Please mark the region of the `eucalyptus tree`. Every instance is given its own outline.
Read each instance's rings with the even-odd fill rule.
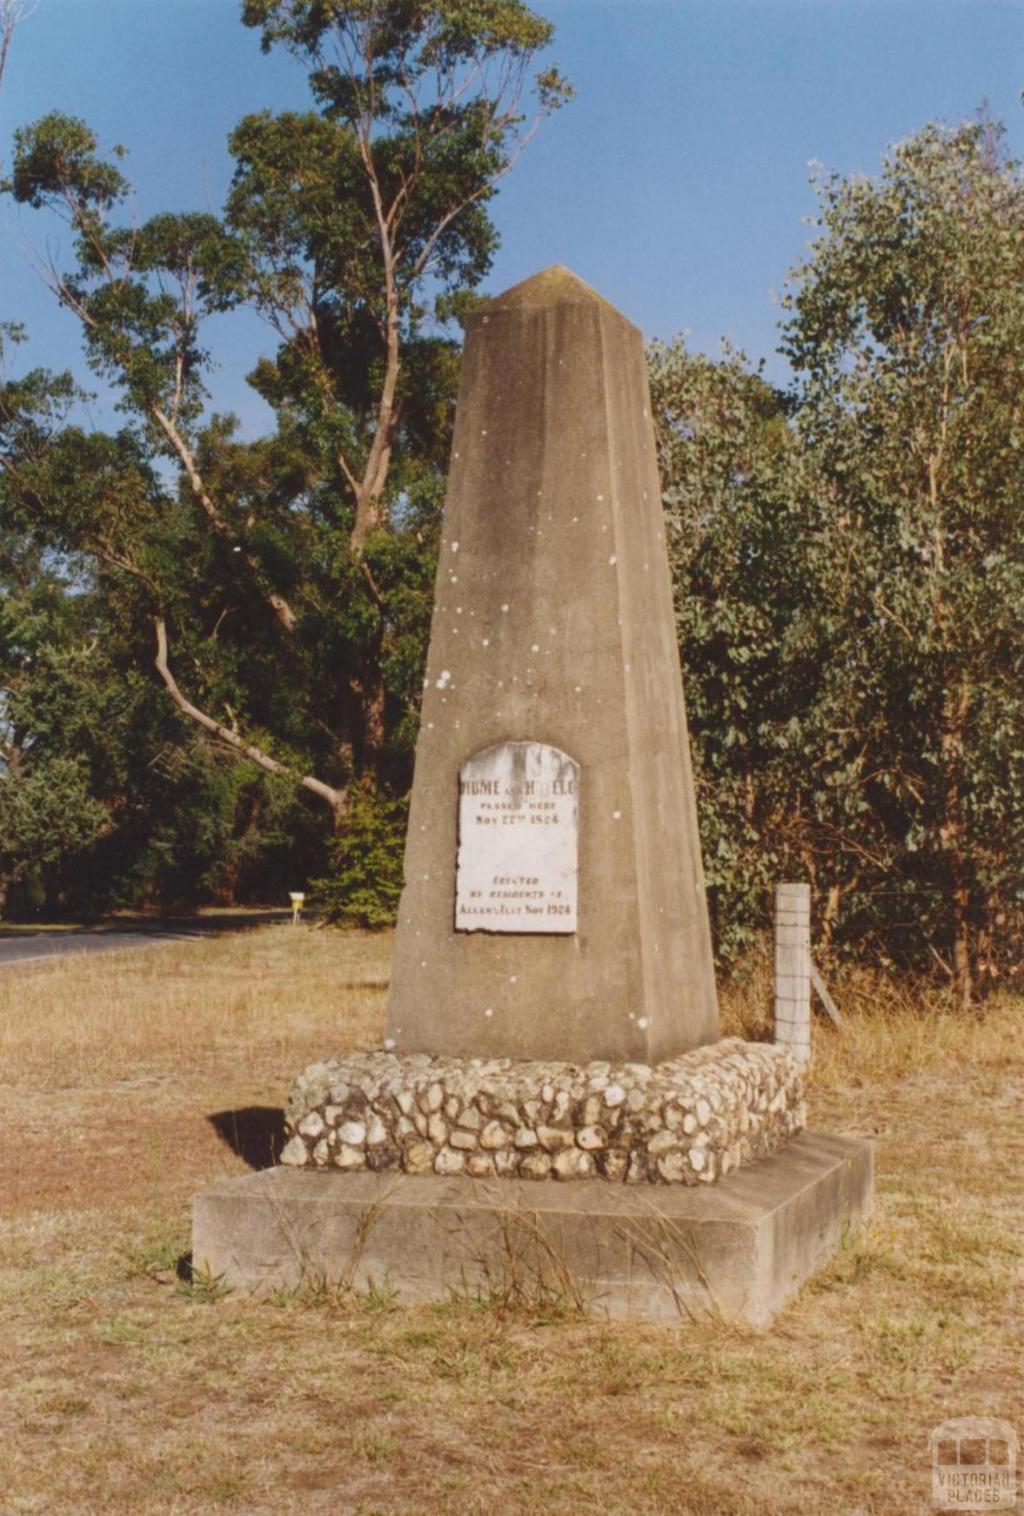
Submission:
[[[815,586],[834,651],[827,664],[819,718],[828,732],[828,762],[847,794],[848,811],[863,846],[851,901],[891,940],[897,924],[951,975],[963,1006],[996,974],[1010,968],[1024,938],[1024,517],[1024,182],[997,125],[984,118],[953,128],[933,124],[891,149],[877,178],[821,176],[819,235],[792,280],[783,340],[799,379],[798,425],[822,478],[823,572]]]
[[[45,269],[56,297],[79,318],[92,369],[119,390],[128,425],[119,437],[68,436],[64,446],[97,456],[81,491],[61,491],[59,444],[31,487],[8,493],[46,539],[90,556],[104,574],[129,578],[137,614],[151,623],[151,660],[177,709],[215,742],[274,776],[292,776],[343,822],[353,785],[402,787],[414,728],[442,467],[454,399],[458,346],[447,325],[487,271],[497,240],[486,206],[539,121],[569,95],[555,70],[533,68],[553,29],[516,0],[245,0],[241,19],[260,30],[263,47],[285,46],[307,63],[317,110],[248,116],[230,138],[237,169],[224,213],[161,214],[132,226],[120,149],[105,157],[85,123],[55,114],[17,132],[9,191],[19,203],[60,214],[74,232],[75,267]],[[212,358],[203,341],[206,318],[244,303],[268,320],[277,346],[249,377],[277,414],[274,433],[253,443],[241,442],[232,418],[206,415],[204,381]],[[167,490],[166,465],[177,470],[177,488]]]
[[[101,696],[88,676],[89,646],[80,635],[79,604],[70,596],[57,566],[40,563],[40,553],[11,532],[0,531],[0,915],[4,914],[10,890],[30,880],[38,889],[42,871],[73,862],[100,838],[109,825],[109,813],[91,788],[90,764],[82,748],[83,726],[90,739],[98,735],[93,720]]]
[[[73,614],[59,568],[46,562],[43,551],[6,520],[0,527],[0,914],[5,908],[10,887],[20,884],[31,870],[82,850],[94,841],[105,821],[104,813],[90,795],[80,755],[47,743],[34,718],[35,694],[45,687],[46,658]],[[74,388],[69,379],[54,382],[34,373],[15,385],[6,378],[5,354],[23,335],[13,324],[0,326],[0,497],[14,451],[39,445],[46,417],[58,425]]]
[[[742,955],[765,922],[775,880],[821,872],[812,817],[828,777],[809,760],[810,724],[820,685],[820,631],[814,588],[819,572],[818,501],[811,459],[790,422],[788,399],[751,368],[743,354],[727,347],[717,361],[689,351],[681,340],[651,344],[648,353],[677,615],[706,874],[717,952],[727,962]]]
[[[774,391],[733,352],[716,364],[677,345],[652,347],[651,360],[708,875],[723,951],[734,953],[765,918],[770,882],[789,871],[812,879],[820,937],[887,962],[942,970],[965,1006],[1000,977],[1017,974],[1024,937],[1024,384],[1024,185],[997,126],[984,118],[956,128],[932,125],[891,149],[877,177],[821,175],[818,236],[790,281],[782,337],[798,381],[788,396]]]

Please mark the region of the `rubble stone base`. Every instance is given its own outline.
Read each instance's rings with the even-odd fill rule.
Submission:
[[[711,1184],[751,1160],[769,1155],[804,1127],[803,1067],[787,1047],[729,1038],[658,1065],[441,1058],[385,1052],[354,1054],[309,1066],[297,1080],[286,1109],[287,1142],[280,1161],[290,1168],[388,1171],[481,1179],[602,1179],[630,1183]]]

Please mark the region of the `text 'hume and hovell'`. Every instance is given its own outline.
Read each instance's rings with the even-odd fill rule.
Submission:
[[[579,765],[570,756],[545,743],[523,741],[501,743],[471,757],[461,768],[459,782],[459,840],[456,877],[456,931],[570,934],[577,928]]]

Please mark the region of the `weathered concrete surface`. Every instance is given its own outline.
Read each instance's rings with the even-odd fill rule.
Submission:
[[[388,1034],[399,1052],[576,1060],[617,1059],[655,1064],[718,1037],[716,996],[643,342],[639,331],[566,269],[540,274],[483,307],[469,322],[439,565],[390,999]],[[578,929],[572,935],[525,936],[455,931],[455,875],[459,769],[468,757],[505,740],[549,743],[580,763]]]
[[[215,1184],[194,1201],[193,1264],[197,1270],[238,1288],[257,1292],[297,1286],[307,1277],[362,1286],[387,1281],[406,1300],[442,1299],[450,1288],[505,1291],[515,1280],[521,1293],[570,1292],[598,1313],[661,1320],[708,1313],[764,1326],[836,1246],[845,1228],[870,1211],[873,1195],[873,1150],[864,1140],[805,1133],[772,1156],[741,1169],[717,1186],[699,1190],[657,1185],[482,1183],[471,1179],[306,1172],[280,1168]]]

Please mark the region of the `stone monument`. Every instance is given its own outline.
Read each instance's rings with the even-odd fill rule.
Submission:
[[[216,1185],[195,1200],[194,1264],[230,1284],[260,1289],[298,1283],[305,1271],[351,1284],[386,1277],[404,1296],[432,1299],[454,1284],[490,1289],[504,1265],[552,1267],[600,1309],[661,1317],[702,1309],[764,1323],[871,1202],[872,1154],[865,1143],[804,1133],[803,1062],[787,1047],[721,1040],[642,334],[567,269],[551,268],[484,305],[469,321],[438,570],[384,1049],[314,1064],[297,1079],[285,1116],[290,1136],[277,1169]]]
[[[469,321],[439,562],[390,998],[389,1035],[398,1051],[655,1063],[718,1038],[717,1007],[668,561],[642,333],[567,269],[551,268],[491,301]]]

